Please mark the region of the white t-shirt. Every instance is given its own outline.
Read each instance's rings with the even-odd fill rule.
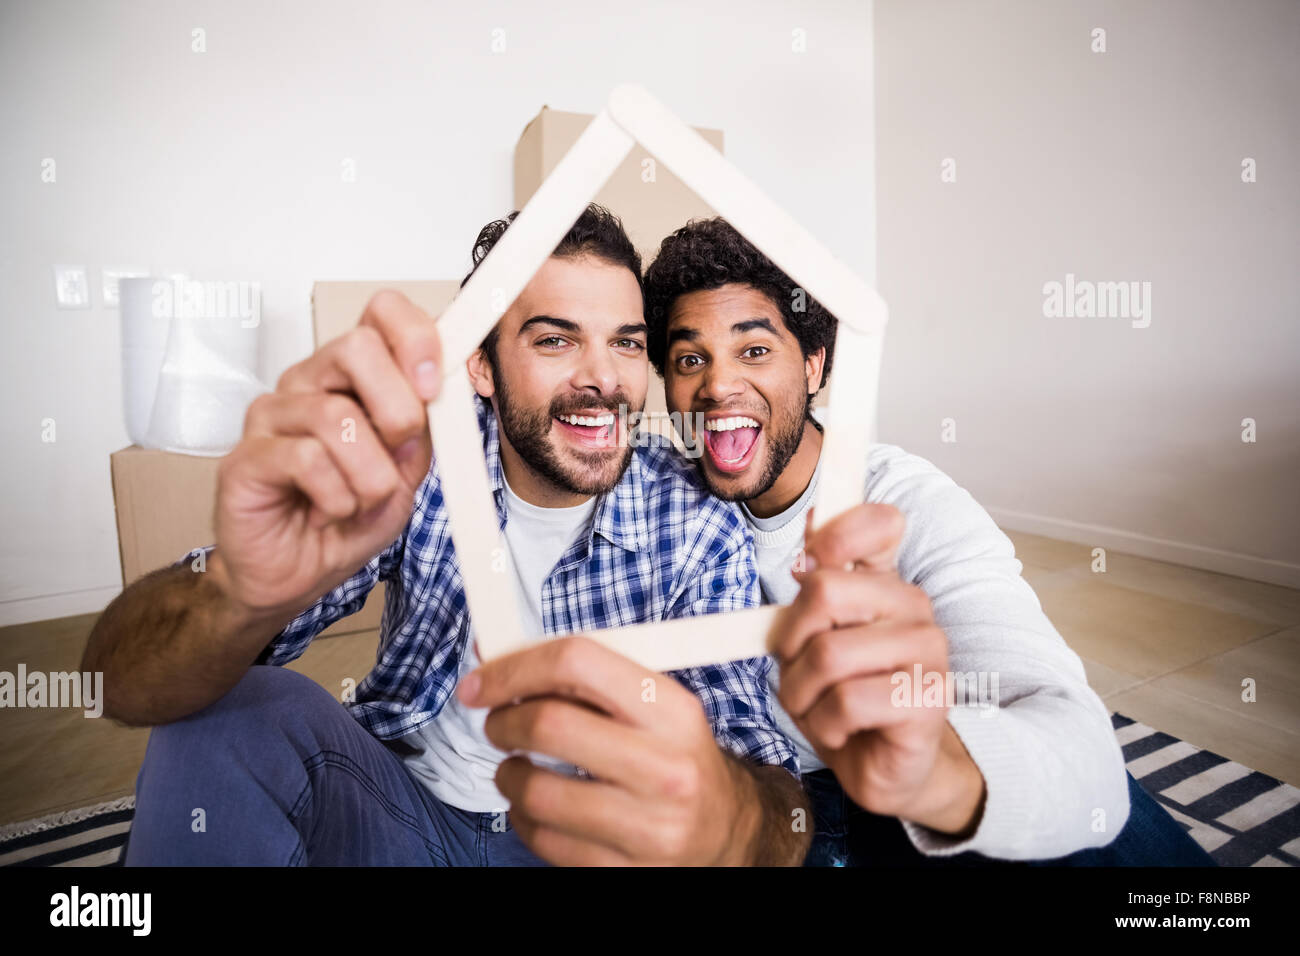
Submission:
[[[499,764],[508,755],[488,742],[484,731],[487,709],[465,707],[453,693],[435,719],[402,739],[418,751],[404,758],[408,769],[443,803],[471,812],[495,812],[509,809],[508,803],[493,781]],[[524,635],[545,640],[541,604],[543,584],[560,559],[589,527],[597,500],[594,496],[579,505],[566,508],[542,508],[520,499],[503,479],[507,517],[504,534],[510,554]],[[460,660],[458,680],[480,665],[471,640]],[[542,755],[530,754],[530,760],[539,765],[572,772],[571,766]]]
[[[812,502],[821,471],[820,457],[808,486],[796,501],[782,513],[766,518],[755,517],[743,501],[741,506],[753,532],[756,560],[764,604],[787,604],[793,601],[799,590],[799,584],[791,574],[792,565],[803,547],[807,511]],[[777,699],[780,668],[774,664],[769,671],[770,701],[774,718],[779,727],[792,741],[797,752],[801,774],[826,768],[824,763]]]

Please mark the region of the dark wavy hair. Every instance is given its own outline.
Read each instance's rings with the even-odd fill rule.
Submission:
[[[568,258],[592,256],[614,265],[627,267],[637,280],[638,288],[642,288],[642,264],[640,256],[627,234],[620,218],[604,207],[590,202],[552,252],[553,257]],[[462,288],[519,215],[517,209],[502,219],[495,220],[482,227],[476,239],[471,253],[472,266],[460,284]],[[494,326],[481,344],[494,368],[496,363],[495,347],[497,339],[497,330]]]
[[[805,359],[824,346],[826,357],[818,392],[829,379],[837,328],[837,319],[809,295],[795,296],[802,289],[722,217],[691,221],[664,239],[646,274],[643,287],[645,319],[648,327],[647,350],[654,368],[662,377],[665,370],[668,321],[678,297],[698,290],[712,290],[731,283],[747,285],[766,295],[779,311],[789,332],[797,339]],[[802,311],[795,310],[796,301],[805,307]],[[808,399],[810,405],[815,392]]]

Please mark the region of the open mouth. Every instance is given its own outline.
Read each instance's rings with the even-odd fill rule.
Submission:
[[[704,428],[704,443],[711,463],[716,469],[725,473],[734,474],[745,471],[756,452],[761,425],[755,420],[746,416],[729,416],[706,421]]]
[[[611,448],[617,446],[616,417],[613,412],[598,412],[593,414],[570,414],[555,416],[554,420],[561,428],[562,432],[574,439],[581,446],[591,448]]]

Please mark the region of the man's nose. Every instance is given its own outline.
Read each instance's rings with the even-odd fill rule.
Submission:
[[[717,404],[723,403],[744,391],[744,382],[734,369],[727,365],[715,364],[706,370],[699,394],[704,400]]]
[[[617,367],[613,357],[606,348],[584,349],[570,382],[575,389],[593,391],[601,395],[610,395],[618,391],[620,385]]]

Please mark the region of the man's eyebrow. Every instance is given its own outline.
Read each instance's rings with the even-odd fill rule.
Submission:
[[[668,340],[668,345],[671,345],[678,341],[695,341],[699,339],[699,334],[697,330],[688,327],[672,329],[669,333]]]
[[[742,334],[757,329],[763,329],[779,337],[779,333],[770,320],[764,317],[756,317],[734,323],[731,328],[732,334]]]
[[[624,336],[647,333],[647,326],[644,321],[639,323],[629,323],[622,325],[616,329],[615,334],[619,336]]]
[[[579,325],[574,321],[562,318],[545,315],[535,315],[524,322],[520,327],[519,334],[523,334],[532,327],[539,325],[549,325],[572,334],[577,334],[581,330]]]
[[[779,337],[780,334],[769,318],[761,317],[754,317],[731,324],[731,331],[733,335],[739,335],[757,329],[763,329]],[[700,337],[699,332],[693,328],[673,328],[669,333],[667,345],[671,345],[678,341],[697,341]]]

